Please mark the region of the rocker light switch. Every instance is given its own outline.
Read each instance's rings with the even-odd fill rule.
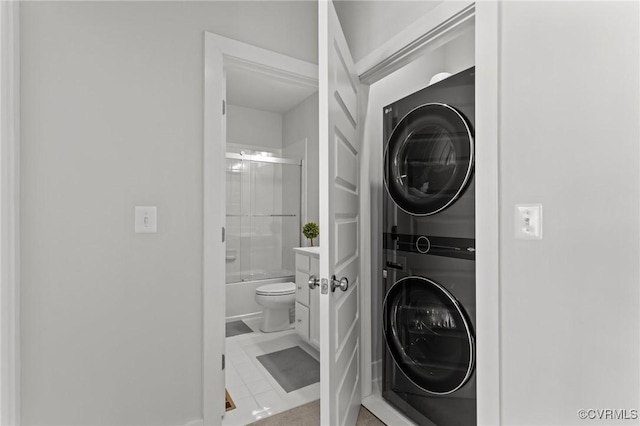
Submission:
[[[516,239],[542,239],[542,204],[519,204],[515,206],[515,225],[514,229]]]
[[[156,206],[135,206],[135,233],[153,233],[157,232],[157,210]]]

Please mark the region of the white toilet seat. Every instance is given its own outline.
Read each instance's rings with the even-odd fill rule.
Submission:
[[[267,296],[280,296],[294,294],[296,290],[296,285],[292,282],[286,282],[280,283],[266,285],[256,288],[256,295]]]

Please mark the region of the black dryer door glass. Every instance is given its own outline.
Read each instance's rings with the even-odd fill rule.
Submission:
[[[474,366],[475,343],[468,319],[456,300],[448,291],[438,284],[426,278],[413,276],[403,279],[395,283],[386,296],[383,309],[384,321],[384,334],[388,349],[398,367],[415,385],[428,392],[436,394],[450,394],[465,384],[471,376]]]
[[[470,179],[473,169],[474,144],[472,130],[466,120],[456,109],[444,104],[430,103],[414,109],[403,118],[394,129],[387,143],[385,154],[385,184],[390,195],[398,207],[412,215],[431,215],[448,207],[459,197]]]

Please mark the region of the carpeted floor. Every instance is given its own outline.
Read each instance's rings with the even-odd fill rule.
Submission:
[[[306,404],[284,412],[259,420],[247,426],[316,426],[320,425],[320,401],[318,400]],[[385,426],[385,424],[378,419],[365,408],[361,406],[356,426]]]

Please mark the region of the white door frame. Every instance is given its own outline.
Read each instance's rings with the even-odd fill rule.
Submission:
[[[0,425],[16,425],[20,423],[20,340],[19,281],[20,277],[19,218],[20,135],[19,104],[19,1],[1,1],[0,7],[0,187],[0,313]]]
[[[427,52],[441,46],[459,35],[471,20],[475,20],[476,54],[476,165],[475,169],[476,187],[476,223],[483,225],[476,227],[476,293],[477,339],[476,354],[478,425],[500,424],[500,322],[499,229],[499,135],[498,128],[499,108],[499,2],[487,2],[459,1],[455,2],[444,2],[357,63],[356,67],[362,83],[373,84]],[[362,350],[363,400],[366,405],[384,420],[400,422],[402,418],[384,408],[378,395],[373,395],[371,366],[373,359],[371,350]],[[362,282],[377,282],[370,277],[372,272],[367,262],[371,259],[370,240],[361,241],[362,252]],[[363,318],[370,314],[371,304],[371,288],[362,286],[362,308]],[[371,348],[371,321],[361,320],[363,348]],[[371,217],[363,213],[361,238],[368,238],[368,232],[371,228]],[[363,191],[362,212],[369,212],[370,202],[367,191]]]
[[[229,69],[247,69],[308,87],[318,88],[318,66],[304,61],[211,33],[205,31],[205,64],[203,174],[203,223],[203,410],[204,426],[219,424],[220,415],[224,414],[223,406],[224,398],[224,375],[221,365],[220,355],[224,354],[225,314],[225,245],[221,237],[226,220],[225,194],[226,190],[226,130],[222,102],[225,98],[225,72]],[[213,401],[220,401],[219,408]]]

